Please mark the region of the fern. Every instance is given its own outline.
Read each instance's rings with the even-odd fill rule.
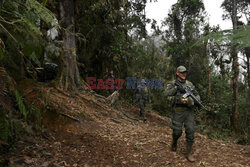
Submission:
[[[201,45],[203,42],[208,40],[209,39],[215,40],[214,41],[214,42],[219,44],[225,42],[225,41],[229,41],[235,45],[236,45],[237,48],[240,49],[247,47],[250,47],[250,25],[246,25],[248,26],[239,26],[239,29],[235,30],[225,30],[217,32],[213,32],[206,36],[202,38],[193,45],[192,44],[191,48],[195,46]]]
[[[60,28],[56,18],[52,12],[50,11],[36,0],[26,0],[26,6],[28,10],[33,10],[34,12],[35,13],[45,22],[49,25],[51,25],[53,27]]]
[[[240,48],[250,47],[250,25],[246,26],[241,26],[240,29],[235,31],[236,32],[232,34],[232,40],[234,44],[238,44]]]
[[[17,103],[20,111],[23,115],[25,120],[27,120],[28,113],[25,106],[23,102],[23,100],[21,96],[17,90],[14,90],[14,92],[16,100]]]
[[[0,5],[0,32],[3,32],[17,43],[22,43],[22,39],[17,39],[15,38],[15,34],[23,34],[24,36],[25,37],[30,36],[34,39],[35,39],[39,38],[42,34],[37,24],[39,20],[43,21],[48,25],[55,28],[60,29],[60,27],[55,15],[44,6],[41,4],[36,0],[14,0],[12,1],[6,1],[1,4]],[[46,3],[46,1],[43,2]]]

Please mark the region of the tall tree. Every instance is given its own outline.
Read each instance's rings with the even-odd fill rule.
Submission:
[[[232,77],[233,98],[232,108],[233,126],[233,127],[236,133],[237,132],[239,131],[239,110],[238,93],[238,89],[239,67],[238,56],[236,46],[232,41],[231,51],[232,67],[233,76]],[[237,25],[239,22],[239,18],[241,18],[242,13],[244,14],[247,12],[249,3],[247,0],[237,0],[239,1],[234,0],[232,1],[228,0],[224,0],[224,1],[221,6],[225,11],[226,13],[223,15],[224,19],[231,19],[233,26],[234,33],[237,29]]]
[[[177,3],[172,6],[170,12],[168,16],[164,22],[164,24],[167,28],[164,34],[166,43],[165,45],[166,51],[167,56],[171,58],[173,66],[173,70],[172,72],[174,75],[175,68],[180,65],[184,65],[189,69],[190,73],[189,77],[196,83],[200,82],[202,78],[201,77],[203,72],[207,72],[208,58],[206,52],[206,42],[204,42],[203,47],[194,47],[190,49],[193,44],[203,35],[200,30],[206,28],[205,17],[205,10],[203,2],[200,0],[178,0]]]
[[[141,38],[146,36],[145,21],[149,21],[145,17],[144,11],[146,0],[88,0],[82,1],[78,0],[76,4],[76,32],[79,36],[77,46],[77,55],[79,56],[80,70],[80,75],[84,77],[91,76],[104,77],[105,71],[108,69],[113,69],[116,74],[120,73],[120,77],[125,77],[127,72],[128,66],[135,55],[132,53],[133,37]]]
[[[80,87],[81,85],[79,72],[77,64],[76,48],[75,27],[75,1],[73,0],[59,0],[59,6],[62,31],[63,46],[61,56],[61,71],[59,83],[59,87],[66,90],[74,90]]]
[[[245,62],[247,71],[247,81],[249,89],[250,87],[250,47],[248,47],[243,50],[245,50],[246,60]]]
[[[231,55],[233,62],[232,66],[233,76],[232,80],[233,90],[233,109],[232,107],[233,113],[233,121],[234,129],[237,133],[239,129],[239,121],[238,123],[239,118],[239,114],[238,97],[238,84],[239,70],[238,55],[235,46],[232,46],[232,50]],[[233,30],[236,30],[237,28],[237,13],[236,0],[234,0],[233,7]]]

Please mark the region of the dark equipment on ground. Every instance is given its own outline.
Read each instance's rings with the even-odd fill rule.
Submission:
[[[38,73],[37,71],[38,80],[41,82],[49,81],[55,79],[57,75],[58,69],[58,65],[57,65],[53,63],[45,63],[44,68],[39,68],[39,69],[37,68]]]

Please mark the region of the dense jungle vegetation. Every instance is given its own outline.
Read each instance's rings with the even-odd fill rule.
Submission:
[[[21,138],[23,133],[27,133],[27,127],[31,127],[42,134],[45,129],[42,122],[42,116],[47,107],[39,107],[29,102],[23,89],[24,85],[31,85],[40,82],[67,92],[77,92],[86,89],[86,77],[104,78],[109,70],[113,70],[116,78],[136,77],[141,78],[160,78],[164,80],[164,86],[175,77],[176,68],[180,65],[186,66],[188,70],[188,80],[192,81],[196,87],[207,110],[200,108],[196,110],[196,124],[199,132],[212,138],[233,141],[243,145],[249,145],[250,107],[250,7],[249,0],[224,0],[220,7],[224,10],[223,18],[232,20],[233,30],[223,30],[218,26],[211,26],[208,22],[208,17],[202,0],[179,0],[172,6],[161,27],[156,24],[155,20],[148,19],[145,14],[145,7],[147,3],[157,3],[157,1],[137,0],[0,0],[0,145],[0,149],[11,149],[13,144]],[[158,90],[152,90],[152,103],[147,106],[148,110],[164,116],[171,116],[171,108],[162,95],[163,89]],[[48,59],[55,64],[57,72],[53,79],[42,78],[39,70],[45,67]],[[132,103],[133,90],[121,89],[119,100]],[[108,90],[92,90],[101,95],[108,96]],[[150,24],[153,30],[151,34],[146,30],[146,24]],[[243,16],[248,22],[242,21]]]

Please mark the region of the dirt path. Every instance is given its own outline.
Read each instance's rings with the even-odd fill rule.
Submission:
[[[177,153],[171,152],[169,148],[171,143],[171,130],[168,124],[168,119],[152,113],[147,113],[148,121],[145,123],[138,120],[138,113],[133,109],[125,105],[117,111],[104,103],[105,100],[86,93],[79,94],[73,97],[54,89],[46,89],[45,92],[52,105],[62,112],[80,120],[80,122],[74,121],[68,118],[67,124],[58,122],[60,119],[52,121],[50,120],[45,121],[48,130],[46,137],[33,139],[33,136],[27,139],[19,142],[16,152],[9,155],[9,165],[14,167],[19,166],[69,166],[77,167],[75,166],[88,167],[95,166],[116,167],[120,166],[139,167],[149,166],[162,167],[166,166],[181,167],[189,166],[200,167],[241,167],[250,165],[250,147],[238,145],[221,141],[212,140],[205,136],[196,133],[194,148],[195,163],[188,163],[184,155],[185,151],[185,138],[184,133],[180,140]]]

